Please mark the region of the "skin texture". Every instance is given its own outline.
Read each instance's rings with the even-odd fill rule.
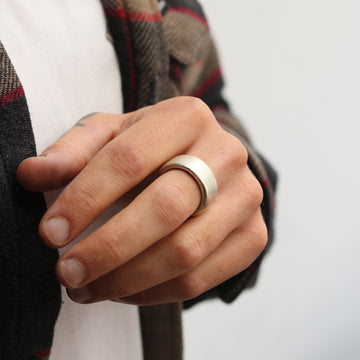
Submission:
[[[33,191],[45,191],[67,186],[40,221],[39,234],[47,246],[60,248],[70,243],[109,206],[136,186],[139,193],[128,206],[79,243],[64,253],[57,262],[56,273],[59,281],[68,288],[68,294],[75,302],[84,303],[111,300],[140,305],[150,305],[191,299],[242,271],[254,261],[266,245],[267,231],[261,214],[262,188],[247,166],[247,151],[238,139],[221,128],[208,107],[199,99],[188,97],[178,97],[126,114],[117,115],[97,113],[86,116],[53,145],[46,149],[41,156],[24,160],[18,168],[17,179],[22,186]],[[218,195],[207,211],[196,217],[190,217],[200,202],[200,191],[193,178],[182,170],[172,170],[158,177],[157,170],[167,161],[178,154],[189,154],[199,157],[209,165],[218,181]]]

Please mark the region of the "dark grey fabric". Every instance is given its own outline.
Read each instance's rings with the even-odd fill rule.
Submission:
[[[35,354],[51,346],[53,324],[57,316],[60,305],[60,287],[55,278],[54,267],[58,256],[57,252],[46,247],[40,240],[38,235],[37,226],[46,208],[42,194],[29,192],[22,189],[16,184],[16,171],[19,164],[25,158],[36,155],[35,146],[29,114],[25,98],[19,90],[20,84],[4,49],[0,42],[0,99],[5,99],[0,106],[0,275],[0,359],[9,360],[29,359],[31,355]]]

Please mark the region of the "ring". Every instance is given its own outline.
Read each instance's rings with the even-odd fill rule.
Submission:
[[[184,171],[191,175],[198,185],[200,189],[201,195],[201,199],[200,203],[198,207],[195,211],[192,216],[200,215],[209,205],[215,198],[217,193],[217,182],[215,177],[213,173],[209,167],[205,162],[198,158],[194,156],[190,155],[180,155],[173,158],[163,165],[160,169],[160,175],[161,175],[170,170],[175,169],[183,170]]]

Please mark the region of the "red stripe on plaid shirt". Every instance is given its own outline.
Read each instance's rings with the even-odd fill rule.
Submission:
[[[161,13],[159,12],[152,14],[139,12],[136,12],[132,13],[128,13],[128,19],[131,21],[138,21],[155,22],[153,23],[161,21],[162,17]]]
[[[127,14],[124,9],[120,7],[116,9],[105,7],[105,15],[112,17],[117,17],[121,19],[124,31],[124,35],[126,43],[127,49],[127,56],[129,67],[129,73],[128,75],[130,80],[129,89],[129,98],[128,111],[132,111],[135,110],[136,104],[136,74],[135,65],[132,48],[131,43],[132,45],[128,24]]]
[[[210,75],[200,86],[197,90],[196,90],[190,95],[197,97],[202,97],[208,90],[212,88],[212,87],[221,77],[221,72],[220,67],[217,67]]]
[[[106,13],[108,16],[115,17],[122,17],[125,15],[128,20],[131,21],[136,21],[157,22],[161,21],[162,17],[161,13],[159,12],[153,14],[149,13],[137,12],[132,12],[126,13],[123,8],[115,9],[106,8]]]
[[[35,355],[37,359],[41,359],[42,360],[46,359],[50,356],[51,350],[49,347],[48,349],[47,349],[36,354]]]
[[[184,84],[184,79],[183,74],[178,64],[173,61],[172,60],[171,66],[174,73],[178,79],[180,83],[181,86],[185,85]]]
[[[0,95],[0,106],[5,106],[3,105],[8,104],[21,97],[24,95],[24,91],[22,85],[21,85],[2,95]]]
[[[207,22],[204,17],[200,16],[199,14],[192,10],[184,7],[170,7],[168,10],[168,12],[176,12],[188,15],[192,17],[201,23],[208,29],[209,27]]]

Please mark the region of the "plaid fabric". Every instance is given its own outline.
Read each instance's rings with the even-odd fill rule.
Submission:
[[[23,88],[8,57],[2,44],[0,42],[0,70],[1,68],[0,77],[0,106],[3,106],[12,102],[18,98],[23,96],[24,94]]]
[[[179,95],[190,95],[199,97],[207,103],[223,127],[241,139],[249,151],[249,166],[264,189],[263,213],[269,232],[269,246],[272,241],[272,224],[276,175],[266,161],[256,153],[244,128],[232,114],[222,95],[223,80],[217,55],[203,11],[195,0],[166,0],[160,12],[157,0],[101,0],[107,20],[109,35],[119,59],[125,113],[161,100]],[[50,352],[53,329],[60,306],[60,295],[58,283],[53,275],[57,253],[43,246],[37,235],[37,225],[46,208],[42,195],[25,192],[16,185],[15,174],[18,164],[26,157],[35,155],[35,147],[27,105],[21,84],[3,47],[0,42],[0,209],[1,215],[0,286],[1,290],[0,309],[0,358],[8,360],[48,359]],[[145,359],[181,360],[180,304],[170,304],[165,306],[140,308]],[[183,307],[188,307],[203,299],[218,297],[227,302],[234,300],[244,288],[251,286],[255,281],[260,263],[265,251],[251,266],[240,274],[195,299],[185,302]]]
[[[125,112],[131,111],[137,108],[152,104],[166,98],[167,90],[169,67],[168,56],[162,28],[162,17],[157,5],[157,1],[128,1],[102,0],[109,27],[115,46],[116,51],[119,58],[120,68],[122,76],[122,86]]]

